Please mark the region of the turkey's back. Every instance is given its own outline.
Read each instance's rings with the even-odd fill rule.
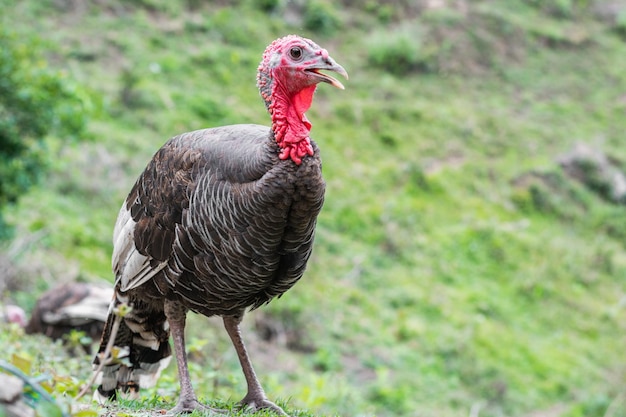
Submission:
[[[312,248],[316,219],[323,203],[324,189],[318,148],[313,144],[314,156],[304,158],[301,165],[278,158],[279,150],[269,128],[257,125],[235,125],[187,133],[171,139],[155,155],[136,183],[120,212],[115,234],[114,264],[119,290],[140,297],[165,297],[177,299],[189,309],[207,315],[222,315],[237,314],[247,307],[255,308],[288,290],[302,276]]]

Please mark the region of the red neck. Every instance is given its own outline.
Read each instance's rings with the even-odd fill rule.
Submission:
[[[273,94],[273,99],[269,107],[272,119],[272,128],[277,142],[281,150],[279,158],[283,160],[290,158],[298,165],[302,163],[302,158],[308,155],[312,156],[314,152],[310,142],[309,133],[311,128],[311,124],[305,116],[305,112],[310,107],[316,87],[316,85],[312,85],[301,90],[294,95],[290,97],[285,91],[281,91],[282,94]],[[278,86],[274,86],[276,92]]]

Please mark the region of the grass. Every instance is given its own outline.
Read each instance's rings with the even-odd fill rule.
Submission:
[[[624,301],[626,268],[624,206],[610,203],[561,172],[556,159],[581,141],[601,149],[625,168],[626,46],[618,33],[566,2],[555,2],[563,9],[541,8],[535,2],[471,3],[467,15],[455,10],[395,13],[404,3],[387,2],[358,10],[319,1],[314,18],[330,24],[329,32],[313,33],[283,19],[283,15],[306,12],[281,3],[267,13],[241,1],[237,10],[212,5],[186,6],[155,1],[70,8],[56,2],[11,2],[5,16],[25,16],[34,25],[15,29],[38,32],[51,39],[50,59],[101,98],[90,124],[91,142],[61,146],[59,138],[50,138],[54,168],[44,186],[24,196],[6,215],[18,227],[18,240],[40,235],[14,261],[25,274],[12,295],[28,308],[35,301],[25,282],[34,282],[41,288],[63,279],[109,279],[110,232],[121,201],[152,153],[172,134],[207,126],[241,122],[268,123],[254,84],[254,72],[264,46],[281,33],[300,32],[320,42],[351,74],[344,93],[321,86],[308,116],[323,156],[328,189],[325,206],[319,220],[315,251],[305,278],[286,296],[244,319],[253,359],[270,399],[281,399],[295,415],[458,416],[529,416],[541,412],[568,417],[623,416]],[[192,316],[189,331],[193,382],[206,399],[228,407],[241,397],[245,385],[234,354],[218,321]],[[142,403],[124,403],[117,412],[133,414],[146,408],[171,406],[176,397],[177,381],[173,365]],[[385,48],[389,39],[405,39],[412,25],[419,25],[421,50]],[[74,365],[56,362],[59,374],[83,379],[88,360],[80,358]],[[3,342],[17,353],[33,352],[29,337]],[[262,337],[267,329],[279,329],[275,338]],[[386,68],[395,58],[405,66]]]

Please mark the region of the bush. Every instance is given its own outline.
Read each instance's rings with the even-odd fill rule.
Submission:
[[[537,8],[548,15],[563,19],[572,18],[578,11],[583,12],[587,11],[590,2],[586,0],[526,0],[529,4]]]
[[[340,26],[341,20],[332,3],[324,0],[307,1],[304,16],[304,24],[307,29],[320,34],[331,34],[337,30]]]
[[[376,33],[372,36],[368,53],[368,60],[374,66],[385,70],[396,75],[405,75],[414,71],[430,72],[436,69],[436,56],[424,48],[416,31],[408,28],[404,28],[390,34],[388,31]]]
[[[38,182],[44,171],[47,164],[45,138],[51,135],[57,135],[64,138],[78,137],[83,133],[86,121],[85,110],[86,99],[84,93],[60,72],[50,69],[41,55],[41,46],[37,40],[24,38],[1,28],[0,33],[0,179],[0,210],[9,203],[15,202],[22,193]],[[0,230],[0,238],[7,238],[7,228],[3,226]],[[4,224],[0,216],[0,225]]]
[[[620,34],[625,40],[626,38],[626,8],[625,8],[618,13],[616,17],[615,28],[615,29],[619,35]]]

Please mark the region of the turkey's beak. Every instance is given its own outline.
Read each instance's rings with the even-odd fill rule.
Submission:
[[[306,71],[314,74],[321,82],[325,82],[330,84],[337,88],[344,90],[345,88],[342,83],[336,79],[324,73],[320,72],[320,70],[331,71],[335,72],[341,75],[347,79],[349,78],[347,71],[343,67],[332,60],[332,58],[328,57],[323,64],[315,67],[306,69]]]

